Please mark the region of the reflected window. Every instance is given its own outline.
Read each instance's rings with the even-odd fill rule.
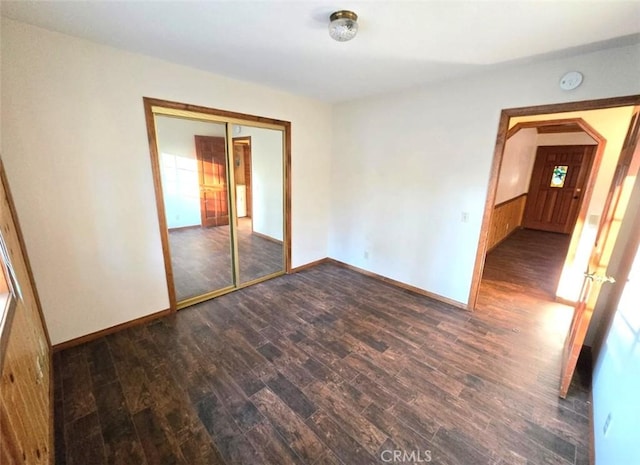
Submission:
[[[550,187],[562,188],[564,185],[568,169],[568,165],[556,165],[553,170],[552,176],[550,184]]]

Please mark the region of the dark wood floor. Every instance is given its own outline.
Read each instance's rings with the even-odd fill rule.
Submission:
[[[492,288],[500,288],[536,296],[545,300],[554,300],[557,286],[570,242],[570,235],[526,229],[521,229],[515,231],[508,239],[489,253],[483,277],[483,284]]]
[[[231,249],[228,225],[208,228],[193,228],[169,230],[169,237],[173,272],[177,300],[179,301],[227,287],[233,284]],[[283,244],[267,239],[252,233],[251,218],[239,218],[238,229],[238,250],[241,282],[247,282],[283,270]]]
[[[522,296],[494,281],[483,284],[480,309],[472,314],[393,287],[332,264],[324,264],[294,275],[283,276],[221,297],[144,326],[130,329],[55,355],[56,464],[343,464],[424,463],[430,451],[431,463],[441,465],[588,464],[588,389],[576,382],[565,401],[557,398],[561,336],[568,326],[567,309],[539,298]],[[396,449],[414,460],[390,462]],[[495,254],[487,259],[487,271],[496,265]]]

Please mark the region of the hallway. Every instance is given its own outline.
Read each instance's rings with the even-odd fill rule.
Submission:
[[[487,254],[482,281],[481,294],[483,289],[489,287],[505,291],[524,293],[547,300],[555,301],[555,293],[569,245],[570,235],[527,229],[519,229]]]

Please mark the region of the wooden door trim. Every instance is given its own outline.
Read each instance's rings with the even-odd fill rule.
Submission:
[[[28,276],[33,288],[34,299],[43,325],[45,337],[50,350],[52,346],[50,337],[45,318],[43,312],[41,302],[27,251],[19,220],[17,216],[17,211],[10,188],[10,187],[1,157],[0,159],[0,181],[5,188],[7,201],[9,205],[11,214],[24,260]]]
[[[144,97],[144,107],[151,161],[151,166],[155,195],[161,241],[169,301],[169,309],[171,313],[177,311],[176,302],[176,296],[174,284],[174,275],[170,255],[168,227],[164,205],[164,197],[161,180],[160,160],[157,148],[157,137],[154,114],[152,108],[153,104]]]
[[[291,233],[291,194],[292,190],[291,175],[291,123],[287,122],[284,134],[285,154],[285,160],[283,168],[284,172],[284,190],[285,188],[284,199],[285,216],[284,220],[285,224],[285,244],[284,248],[285,254],[285,273],[290,274],[292,270],[291,261],[292,250]]]
[[[604,314],[603,318],[607,321],[602,324],[594,339],[593,352],[597,358],[611,326],[625,286],[640,247],[640,212],[636,212],[625,247],[625,252],[622,256],[615,271],[616,282],[613,285],[613,289],[608,297],[606,309],[608,313]],[[636,150],[640,150],[640,144],[639,144]]]
[[[284,273],[291,273],[291,131],[291,123],[287,121],[247,114],[148,97],[143,97],[143,101],[150,153],[152,173],[163,255],[169,300],[169,309],[171,313],[177,311],[177,303],[174,282],[174,275],[171,262],[168,231],[161,180],[159,155],[157,149],[157,136],[154,115],[154,107],[165,108],[178,111],[204,114],[219,118],[226,119],[235,124],[252,123],[264,127],[276,127],[283,131],[284,146],[283,151],[284,160],[283,164],[284,176],[283,182],[284,194]]]
[[[510,138],[522,129],[533,128],[539,129],[540,128],[547,128],[559,125],[567,125],[571,124],[579,126],[581,130],[596,140],[600,139],[604,139],[601,134],[581,117],[571,118],[549,120],[519,122],[507,131],[507,139]],[[578,131],[570,131],[574,133]]]
[[[493,159],[491,167],[484,210],[473,272],[467,307],[468,310],[475,310],[477,305],[478,297],[487,249],[487,243],[492,212],[494,205],[500,171],[509,130],[509,122],[512,117],[541,115],[542,114],[593,110],[640,105],[640,95],[625,96],[593,100],[515,108],[502,110],[499,120]],[[604,150],[599,148],[596,153],[596,159],[592,168],[592,174],[599,172],[600,162]],[[582,206],[588,206],[593,189],[591,185],[585,195],[585,201]],[[581,210],[578,221],[585,218]],[[584,127],[586,133],[588,129],[595,131],[592,127]]]
[[[632,117],[629,123],[626,136],[616,166],[616,170],[612,180],[601,218],[596,238],[589,260],[588,271],[601,275],[606,275],[609,271],[610,262],[622,225],[627,218],[626,214],[632,214],[627,210],[633,191],[636,177],[640,168],[640,105],[634,107]],[[565,398],[575,371],[577,360],[599,298],[601,289],[605,283],[594,279],[590,280],[585,277],[581,294],[575,309],[568,337],[565,342],[563,354],[560,389],[560,397]]]
[[[54,386],[53,349],[49,332],[42,308],[41,301],[34,277],[30,261],[12,193],[2,159],[0,157],[0,184],[4,187],[5,194],[11,217],[26,271],[31,290],[31,292],[40,321],[47,346],[47,355],[49,371],[49,405],[48,420],[49,438],[48,463],[54,464],[55,458],[55,449],[54,444],[55,440],[54,423]],[[5,322],[8,329],[4,343],[8,343],[15,309],[9,310],[10,314]],[[0,372],[2,372],[4,360],[0,361]],[[6,347],[2,347],[3,354],[6,354]]]
[[[245,172],[245,184],[247,191],[246,197],[247,213],[247,217],[252,218],[253,214],[252,205],[252,177],[250,173],[249,182],[247,183],[246,173],[247,169],[247,160],[249,160],[249,171],[253,170],[252,169],[252,147],[251,136],[241,136],[232,138],[232,144],[234,145],[237,143],[241,145],[248,147],[248,152],[243,152],[243,168]]]

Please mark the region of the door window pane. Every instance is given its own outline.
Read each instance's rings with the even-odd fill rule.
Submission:
[[[556,187],[560,188],[564,186],[568,168],[568,166],[564,165],[556,165],[554,168],[550,184],[550,187]]]

